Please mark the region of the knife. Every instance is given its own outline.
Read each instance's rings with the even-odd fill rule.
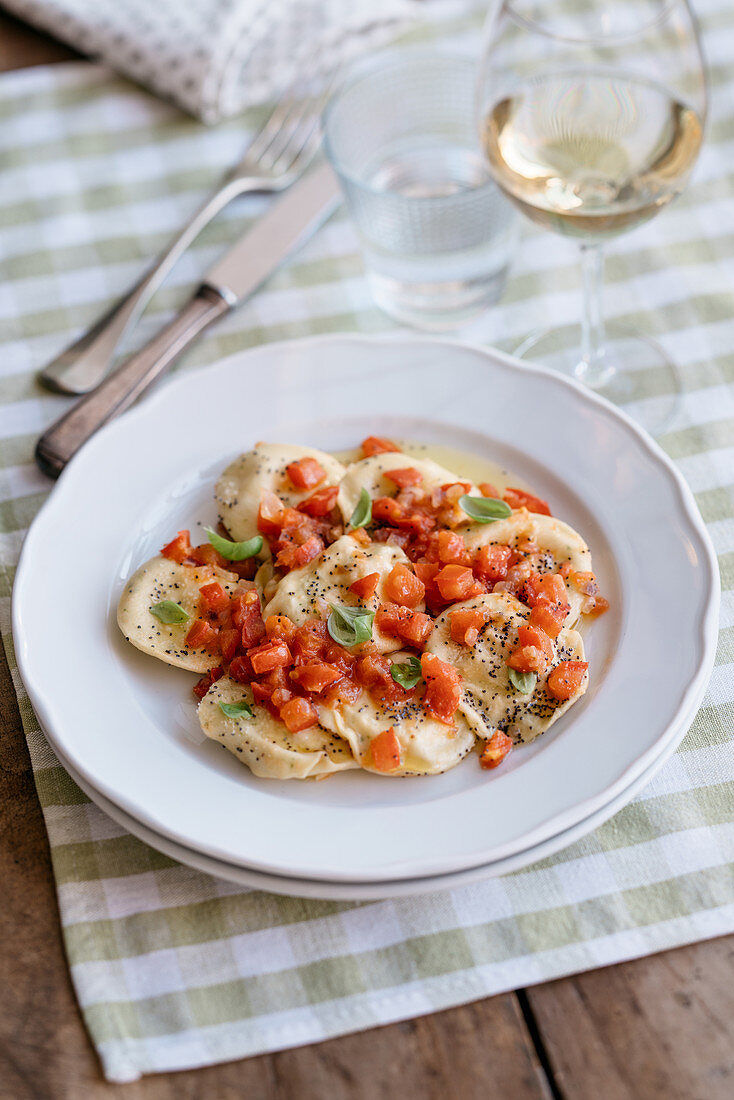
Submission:
[[[48,428],[37,442],[35,456],[40,469],[50,477],[57,477],[74,454],[99,428],[129,407],[178,357],[205,328],[254,293],[292,252],[305,242],[329,216],[340,202],[338,180],[327,163],[312,170],[298,182],[212,267],[188,304],[165,328]]]

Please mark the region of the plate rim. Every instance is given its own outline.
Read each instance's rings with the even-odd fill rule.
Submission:
[[[153,830],[94,789],[59,754],[59,762],[73,780],[99,809],[144,843],[184,866],[243,887],[289,897],[298,897],[310,900],[377,901],[454,889],[522,870],[533,863],[556,855],[603,825],[623,809],[655,776],[674,754],[687,733],[693,715],[687,713],[677,738],[666,745],[645,771],[620,793],[590,815],[568,829],[514,855],[462,870],[418,877],[357,882],[310,879],[273,873],[230,863],[186,846]],[[380,892],[383,885],[388,888],[388,893]],[[221,874],[222,868],[230,874]]]
[[[519,373],[536,374],[574,392],[583,401],[599,406],[605,415],[618,419],[637,438],[637,442],[672,483],[681,511],[705,555],[705,611],[700,622],[702,657],[681,698],[679,709],[658,736],[654,746],[633,761],[602,791],[545,820],[513,848],[517,852],[540,842],[541,836],[555,835],[591,814],[631,783],[657,755],[659,749],[677,736],[677,716],[683,711],[694,713],[705,691],[714,662],[718,632],[720,581],[716,554],[689,487],[669,456],[625,413],[573,379],[537,364],[524,362],[500,350],[463,341],[402,333],[370,335],[349,333],[335,333],[275,342],[240,350],[203,368],[209,377],[228,370],[234,362],[262,353],[297,352],[322,344],[396,345],[402,348],[425,345],[477,355],[489,365],[494,361]],[[92,459],[100,440],[106,440],[147,416],[165,401],[172,385],[184,388],[202,378],[202,368],[182,372],[119,418],[109,423],[87,443],[58,480],[61,490],[51,494],[30,526],[19,559],[12,599],[12,624],[14,637],[19,641],[23,637],[21,596],[42,520],[52,513],[63,496],[64,487],[73,484],[72,472]],[[52,702],[46,699],[42,687],[36,683],[23,644],[16,645],[18,667],[30,699],[54,749],[57,744]],[[186,848],[188,840],[131,805],[124,810]],[[116,793],[93,780],[81,761],[73,760],[81,775],[114,803]],[[240,865],[273,874],[284,873],[282,868],[272,868],[248,856]],[[393,879],[406,878],[405,865],[391,865]],[[344,880],[345,874],[337,873],[324,876],[333,881]],[[211,849],[213,857],[227,862],[229,857]],[[374,876],[367,872],[359,881],[374,881]]]

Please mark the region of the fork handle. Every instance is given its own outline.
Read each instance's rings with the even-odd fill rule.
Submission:
[[[175,360],[203,329],[231,308],[223,296],[211,287],[202,286],[181,312],[157,335],[47,429],[38,441],[35,452],[36,461],[43,472],[53,478],[57,477],[76,452],[103,425],[129,407]]]
[[[39,373],[39,378],[49,388],[57,392],[72,394],[88,393],[100,382],[109,368],[114,353],[125,333],[144,309],[178,259],[209,222],[234,198],[247,191],[259,189],[263,183],[230,173],[216,190],[212,192],[133,287],[84,334],[69,346]]]

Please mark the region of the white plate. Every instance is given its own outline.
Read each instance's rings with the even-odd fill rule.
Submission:
[[[564,377],[493,352],[435,340],[333,337],[261,347],[176,379],[95,437],[72,462],[27,535],[12,602],[20,672],[50,740],[86,782],[152,831],[218,860],[277,875],[332,881],[374,882],[454,873],[513,856],[575,826],[620,795],[680,735],[679,718],[701,699],[714,659],[719,586],[714,554],[689,490],[663,453],[621,413]],[[597,573],[613,608],[587,634],[592,683],[585,697],[539,741],[514,753],[497,773],[483,773],[472,758],[442,777],[398,780],[347,772],[320,784],[257,781],[217,744],[191,741],[190,675],[149,659],[123,642],[113,612],[125,577],[179,528],[215,520],[210,486],[226,461],[262,437],[342,450],[372,432],[453,446],[499,461],[532,486],[590,542]]]
[[[666,746],[658,758],[628,787],[609,803],[573,827],[521,853],[473,869],[434,876],[370,883],[322,882],[300,878],[272,875],[221,861],[186,848],[152,831],[94,790],[59,753],[59,758],[74,780],[107,815],[147,844],[173,859],[192,868],[245,887],[288,896],[341,901],[366,901],[415,895],[467,885],[492,877],[513,872],[559,852],[601,825],[626,805],[655,775],[675,751],[677,741]]]

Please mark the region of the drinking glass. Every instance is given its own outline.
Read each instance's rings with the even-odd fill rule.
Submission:
[[[491,177],[476,137],[475,96],[478,75],[477,60],[444,52],[404,49],[388,51],[356,66],[345,77],[326,108],[323,121],[325,151],[338,174],[350,212],[360,236],[370,289],[377,304],[395,318],[428,331],[444,331],[466,322],[497,300],[503,288],[517,233],[517,215]]]
[[[569,350],[558,331],[534,335],[522,344],[517,353],[563,370],[622,405],[644,397],[652,379],[648,368],[657,368],[654,387],[668,399],[637,410],[639,418],[650,431],[659,430],[669,418],[681,385],[674,367],[659,346],[625,330],[605,330],[602,306],[603,244],[655,216],[684,188],[701,146],[707,103],[705,67],[695,20],[687,0],[495,0],[487,20],[479,86],[481,138],[489,166],[498,184],[527,217],[544,228],[579,240],[583,275],[583,307],[579,342]]]

